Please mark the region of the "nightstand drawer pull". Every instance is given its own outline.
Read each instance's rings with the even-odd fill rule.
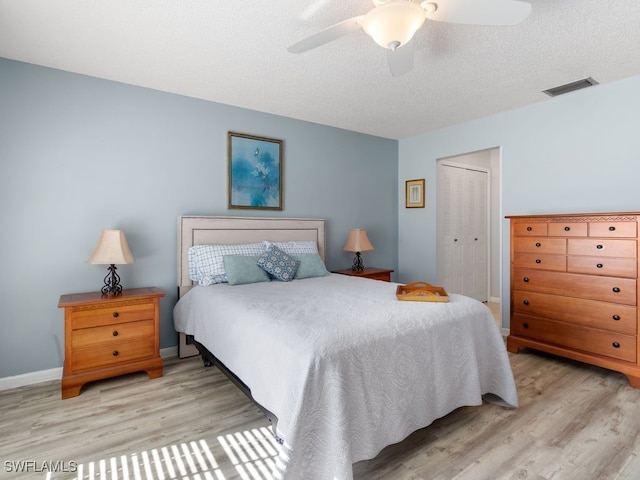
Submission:
[[[117,312],[113,312],[113,316],[114,318],[118,318],[119,317],[119,313]]]
[[[610,226],[609,229],[609,231],[615,231],[616,228],[614,226]]]
[[[529,282],[529,278],[528,277],[524,277],[523,280],[526,284],[527,283]]]
[[[599,269],[603,268],[603,264],[601,263],[599,263],[595,266]]]
[[[528,231],[532,231],[532,227],[530,226],[529,226],[525,229]]]
[[[618,293],[620,292],[620,288],[618,287],[613,287],[612,290],[614,293]]]
[[[603,245],[601,244],[599,244],[595,246],[597,247],[595,248],[599,249],[603,249]]]
[[[613,342],[612,345],[615,348],[620,348],[620,343],[618,342]]]
[[[618,321],[620,320],[620,316],[616,314],[615,314],[612,316],[613,320]]]
[[[541,243],[540,242],[536,242],[535,246],[537,247],[541,247]]]
[[[529,328],[529,324],[527,323],[523,323],[523,327],[524,329],[528,329]]]
[[[115,329],[112,333],[112,336],[117,337],[119,334],[120,333],[116,330]]]
[[[566,231],[570,231],[570,227],[569,226],[565,226],[564,229]]]
[[[541,259],[536,259],[535,262],[536,264],[540,264],[541,263]]]
[[[523,303],[525,305],[529,305],[529,301],[528,300],[524,300]]]
[[[119,354],[120,353],[116,350],[114,350],[112,354],[114,357],[118,356]]]

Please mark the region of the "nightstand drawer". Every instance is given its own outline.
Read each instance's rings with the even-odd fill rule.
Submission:
[[[72,328],[73,330],[117,323],[129,322],[138,320],[153,319],[155,314],[154,304],[149,301],[134,303],[116,303],[105,308],[75,307],[72,313]]]
[[[108,345],[82,349],[74,350],[72,362],[72,371],[75,373],[102,367],[106,367],[121,363],[149,358],[153,357],[156,353],[155,348],[155,340],[151,337],[150,339],[131,342],[122,343],[115,345]]]
[[[72,336],[72,348],[75,349],[87,346],[93,346],[103,344],[118,344],[132,340],[154,338],[155,334],[155,328],[153,319],[139,321],[74,330]]]

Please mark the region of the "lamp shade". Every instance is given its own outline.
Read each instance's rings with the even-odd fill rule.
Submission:
[[[404,45],[409,42],[417,31],[423,24],[426,18],[424,9],[416,3],[409,1],[390,1],[374,8],[367,13],[361,27],[380,46],[393,50]]]
[[[98,243],[93,252],[85,263],[92,264],[104,264],[108,265],[123,264],[132,264],[135,260],[130,250],[123,230],[102,230]]]
[[[366,230],[357,228],[359,229],[352,229],[349,234],[347,241],[344,247],[344,251],[351,252],[361,252],[374,250],[374,248],[370,242],[368,238]]]

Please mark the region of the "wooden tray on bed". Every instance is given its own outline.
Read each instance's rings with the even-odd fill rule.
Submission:
[[[404,285],[400,285],[397,287],[396,294],[398,300],[405,301],[438,302],[448,302],[449,298],[444,288],[435,286],[423,281],[417,281]]]

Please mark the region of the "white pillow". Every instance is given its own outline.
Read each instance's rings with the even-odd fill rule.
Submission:
[[[264,242],[251,244],[219,245],[195,245],[189,248],[188,253],[188,266],[189,276],[191,280],[198,282],[199,285],[204,286],[220,283],[227,283],[228,281],[224,266],[224,255],[260,256],[267,251]]]
[[[286,253],[290,255],[295,255],[316,253],[317,255],[318,251],[317,244],[315,240],[311,240],[307,241],[298,241],[276,242],[264,241],[265,251],[269,248],[270,245],[274,245]]]

